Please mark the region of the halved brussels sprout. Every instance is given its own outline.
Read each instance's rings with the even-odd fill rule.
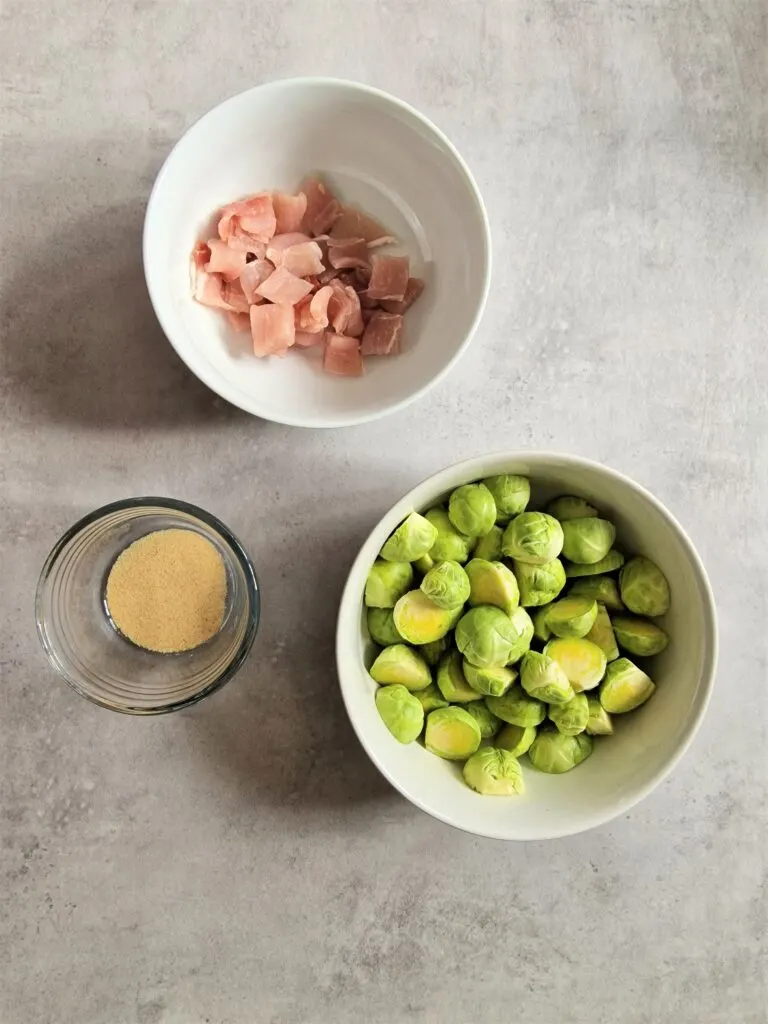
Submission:
[[[588,576],[600,575],[614,571],[620,568],[624,563],[625,559],[623,554],[613,548],[605,557],[598,562],[591,564],[567,563],[565,567],[566,577],[569,579]]]
[[[652,656],[660,653],[668,646],[669,637],[658,625],[645,619],[628,616],[616,616],[613,622],[613,628],[617,639],[622,648],[637,656]]]
[[[465,566],[470,586],[469,602],[470,606],[491,605],[501,608],[508,616],[517,607],[519,600],[518,586],[512,571],[501,562],[491,562],[478,558],[474,558]]]
[[[559,522],[553,517],[541,512],[523,512],[510,521],[505,530],[502,541],[502,551],[506,556],[518,561],[536,565],[542,565],[555,559],[561,553],[563,541],[563,529]]]
[[[574,697],[574,691],[565,673],[558,662],[544,654],[529,651],[523,657],[520,669],[520,681],[523,688],[529,696],[549,704],[563,704],[568,702]]]
[[[427,554],[417,559],[412,563],[415,570],[422,576],[426,575],[433,567],[436,563],[430,554]]]
[[[489,739],[496,735],[501,725],[501,721],[486,706],[483,701],[474,701],[464,705],[464,709],[475,719],[480,729],[482,739]]]
[[[616,660],[619,654],[613,627],[605,605],[598,603],[598,610],[594,623],[584,638],[594,643],[603,651],[608,661]]]
[[[371,677],[379,684],[400,684],[411,690],[418,690],[426,688],[432,681],[430,669],[428,665],[421,655],[403,643],[385,647],[376,658],[370,670]]]
[[[402,595],[407,592],[413,580],[413,569],[409,562],[389,562],[377,559],[369,571],[365,588],[364,602],[367,607],[374,608],[393,608]]]
[[[514,516],[519,514],[525,510],[530,498],[530,483],[527,477],[509,474],[504,474],[486,478],[483,482],[493,497],[496,507],[496,523],[505,524]]]
[[[576,496],[561,496],[550,502],[546,509],[547,513],[562,522],[574,519],[598,516],[598,511],[584,499]]]
[[[562,552],[565,557],[573,562],[581,564],[594,564],[602,560],[610,551],[616,536],[615,526],[609,521],[595,517],[584,517],[586,518],[571,519],[562,524],[564,539]]]
[[[565,773],[580,764],[593,752],[593,739],[585,732],[574,736],[567,736],[555,730],[539,732],[528,751],[529,760],[533,767],[542,772],[553,774]]]
[[[591,735],[613,735],[613,725],[609,715],[602,706],[598,698],[588,698],[589,717],[587,723],[586,732]]]
[[[572,736],[577,735],[585,731],[589,718],[589,709],[587,697],[584,693],[576,693],[571,700],[563,704],[553,705],[549,707],[548,717],[554,724],[559,732],[565,735]]]
[[[438,667],[437,678],[437,685],[442,695],[447,701],[455,703],[467,703],[481,699],[481,695],[469,685],[463,673],[461,657],[457,651],[451,651],[442,658]]]
[[[418,645],[433,642],[445,636],[455,623],[455,610],[440,608],[419,590],[413,590],[402,596],[395,605],[393,615],[394,625],[407,642]]]
[[[473,689],[485,696],[501,696],[510,688],[517,678],[517,673],[513,670],[503,666],[493,666],[485,668],[479,668],[465,660],[463,664],[463,670],[466,680]]]
[[[450,643],[448,637],[446,636],[435,641],[420,645],[419,652],[430,666],[436,666],[445,652],[449,649]]]
[[[557,662],[563,670],[574,690],[579,692],[591,689],[597,686],[605,674],[607,661],[605,654],[597,645],[583,638],[560,638],[549,641],[546,645],[543,653]]]
[[[406,519],[393,533],[385,543],[380,552],[380,557],[387,561],[394,562],[411,562],[426,555],[432,547],[437,536],[437,530],[426,518],[418,513],[413,512]]]
[[[375,697],[376,707],[385,725],[396,739],[402,743],[410,743],[418,737],[424,725],[424,713],[421,703],[404,685],[388,685],[380,687],[376,692]]]
[[[494,525],[496,518],[496,507],[492,494],[483,483],[463,485],[455,489],[449,497],[448,516],[455,529],[466,536],[477,537],[486,535]]]
[[[474,753],[463,766],[463,774],[466,784],[481,795],[510,796],[523,793],[524,788],[523,774],[517,759],[507,751],[490,747],[486,747]]]
[[[463,567],[457,561],[442,561],[429,570],[422,580],[420,586],[421,591],[437,605],[442,608],[450,609],[463,605],[470,596],[470,581]]]
[[[535,727],[523,727],[506,723],[495,738],[495,745],[500,749],[506,750],[514,756],[519,757],[527,752],[536,737],[537,731]]]
[[[421,704],[425,714],[440,708],[444,708],[449,706],[449,702],[444,699],[438,687],[434,683],[423,689],[414,692],[414,696],[418,699]]]
[[[468,661],[480,668],[506,664],[520,640],[520,634],[510,617],[499,608],[485,605],[469,609],[459,620],[455,632],[455,641],[458,648]]]
[[[607,712],[614,714],[625,713],[635,709],[647,701],[655,690],[655,685],[649,676],[636,666],[627,658],[621,657],[609,665],[600,688],[600,703]]]
[[[477,721],[462,708],[456,707],[448,707],[432,711],[426,718],[425,746],[430,752],[449,760],[465,760],[477,750],[481,741],[481,732]]]
[[[501,544],[503,532],[500,526],[495,526],[484,536],[479,538],[472,552],[473,559],[481,559],[491,562],[498,561],[502,556]]]
[[[534,636],[545,644],[553,635],[546,622],[546,618],[552,604],[548,604],[541,607],[537,608],[532,617],[534,628]]]
[[[367,613],[367,624],[369,635],[374,642],[383,647],[404,642],[394,625],[393,612],[388,608],[368,608]]]
[[[554,600],[561,593],[566,581],[565,570],[560,560],[556,558],[541,565],[532,565],[528,563],[517,561],[513,561],[513,570],[519,588],[520,602],[524,607],[531,607],[545,605]]]
[[[661,616],[668,611],[670,603],[670,591],[668,581],[657,565],[645,556],[635,556],[623,568],[619,576],[619,583],[622,600],[628,609],[636,614],[651,617]]]
[[[546,716],[546,708],[543,703],[528,696],[520,685],[515,685],[501,697],[486,696],[485,701],[486,705],[498,718],[507,723],[524,727],[534,727],[540,724]]]
[[[597,604],[594,600],[576,595],[575,597],[569,596],[555,602],[551,605],[547,618],[547,624],[555,636],[562,637],[584,637],[591,629],[597,616],[598,608]]]
[[[603,604],[610,610],[623,611],[624,606],[619,594],[618,584],[614,578],[607,576],[589,576],[575,580],[569,590],[569,594],[589,597]]]
[[[462,563],[467,562],[472,543],[471,539],[458,532],[453,526],[445,509],[438,505],[426,512],[425,517],[437,530],[437,537],[429,553],[429,557],[435,562],[450,560]]]
[[[518,639],[513,647],[508,660],[508,664],[512,664],[520,660],[530,648],[532,639],[534,634],[534,627],[532,619],[526,610],[522,606],[514,609],[510,616],[511,621],[518,634]]]

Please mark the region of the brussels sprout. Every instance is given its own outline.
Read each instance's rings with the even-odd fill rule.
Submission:
[[[463,673],[461,657],[457,651],[451,651],[442,658],[438,667],[437,678],[437,685],[442,695],[447,701],[455,703],[467,703],[481,699],[481,695],[469,685]]]
[[[456,707],[448,707],[432,711],[426,718],[425,747],[432,753],[449,760],[465,760],[477,750],[481,741],[481,732],[477,721],[462,708]]]
[[[623,568],[619,576],[619,583],[622,600],[628,609],[636,614],[651,617],[657,617],[666,613],[670,604],[670,593],[668,581],[657,565],[649,559],[642,556],[635,556]]]
[[[591,629],[597,616],[598,607],[595,601],[585,597],[575,596],[569,596],[552,603],[547,618],[547,624],[555,636],[562,637],[584,637]]]
[[[419,652],[430,666],[436,666],[439,662],[443,654],[448,650],[450,645],[447,636],[434,641],[419,646]]]
[[[501,543],[503,532],[500,526],[495,526],[484,536],[479,538],[472,552],[472,557],[476,559],[481,559],[492,562],[500,559],[502,554]]]
[[[619,654],[613,627],[605,605],[598,603],[598,609],[595,621],[585,638],[598,646],[604,653],[608,661],[616,660]]]
[[[607,660],[603,651],[592,642],[582,638],[560,638],[549,641],[546,645],[543,653],[558,662],[575,691],[579,692],[591,689],[598,685],[605,673]]]
[[[413,580],[413,570],[409,562],[389,562],[377,560],[370,569],[366,583],[364,601],[369,608],[393,608],[401,596],[407,592]]]
[[[505,722],[523,727],[534,727],[540,724],[546,716],[546,708],[543,703],[528,696],[520,685],[514,685],[507,693],[500,697],[489,696],[485,698],[486,706],[498,717]]]
[[[568,563],[565,567],[566,577],[570,579],[587,576],[600,575],[611,572],[619,568],[623,565],[625,560],[623,554],[613,548],[605,557],[598,562],[591,564]]]
[[[473,606],[484,605],[492,605],[500,608],[509,615],[517,607],[519,600],[518,586],[512,571],[501,562],[489,562],[479,558],[474,558],[465,566],[470,585],[469,604]]]
[[[565,735],[573,736],[585,731],[589,716],[588,700],[584,693],[576,693],[571,700],[563,704],[553,705],[549,707],[548,717],[554,724],[559,732]]]
[[[369,635],[374,642],[383,647],[404,642],[394,625],[392,609],[376,608],[368,608],[366,617]]]
[[[500,749],[506,750],[514,756],[519,757],[527,752],[536,737],[537,731],[535,727],[523,727],[507,723],[496,736],[495,745]]]
[[[556,731],[540,731],[528,751],[529,762],[539,771],[551,774],[560,774],[569,771],[585,760],[593,751],[593,740],[586,732],[573,736],[568,736]]]
[[[395,738],[402,743],[410,743],[418,737],[424,725],[424,713],[421,703],[404,685],[389,685],[381,687],[376,691],[375,700],[377,709],[384,723]]]
[[[400,684],[411,690],[417,690],[425,688],[432,682],[431,673],[428,665],[421,655],[402,643],[387,647],[378,655],[370,669],[370,675],[379,684]]]
[[[562,590],[566,581],[565,570],[560,560],[556,558],[541,565],[533,565],[515,560],[513,564],[514,574],[518,584],[520,595],[520,603],[525,607],[541,606],[554,600]]]
[[[457,561],[442,561],[429,570],[422,580],[420,586],[421,591],[437,605],[442,608],[455,608],[464,604],[470,596],[470,581],[463,567]]]
[[[507,664],[520,638],[520,633],[508,615],[498,608],[485,605],[472,608],[464,614],[457,624],[455,632],[455,641],[458,648],[468,661],[480,668]]]
[[[486,746],[472,755],[466,762],[463,768],[464,780],[470,788],[483,795],[509,796],[523,793],[524,787],[523,774],[517,759],[507,751]]]
[[[501,721],[487,708],[483,701],[475,701],[464,705],[465,710],[474,718],[480,729],[482,739],[489,739],[496,735],[501,725]]]
[[[529,696],[549,704],[563,704],[568,702],[574,697],[574,691],[565,673],[558,662],[544,654],[530,651],[524,655],[520,669],[520,681],[523,688]]]
[[[541,566],[555,559],[561,552],[563,541],[563,530],[558,520],[542,512],[524,512],[510,521],[505,530],[502,541],[502,550],[505,555],[515,560]]]
[[[451,560],[463,563],[468,560],[472,540],[458,532],[453,526],[445,509],[438,506],[428,511],[424,516],[437,529],[437,537],[428,555],[435,562]]]
[[[510,614],[510,619],[514,627],[518,632],[518,639],[511,652],[508,660],[508,664],[514,663],[521,659],[530,648],[534,633],[534,627],[532,619],[528,613],[524,608],[518,607]]]
[[[492,494],[484,484],[468,484],[456,488],[449,497],[448,516],[455,529],[466,536],[477,537],[486,535],[494,525],[496,518],[496,507]]]
[[[618,611],[625,610],[619,594],[618,584],[614,578],[607,576],[589,576],[576,580],[570,587],[569,594],[589,597],[605,605],[608,609]]]
[[[562,526],[564,538],[562,552],[568,560],[581,564],[594,564],[602,560],[610,551],[616,536],[615,526],[609,521],[594,517],[567,520]]]
[[[484,479],[483,482],[490,492],[496,505],[496,523],[505,524],[514,516],[524,511],[530,498],[530,482],[526,477],[508,474],[503,474]]]
[[[534,626],[534,636],[544,644],[552,637],[552,633],[547,624],[546,619],[551,605],[549,604],[536,609],[532,619]]]
[[[433,683],[427,687],[414,692],[414,696],[418,699],[421,704],[425,714],[440,708],[444,708],[449,706],[449,702],[444,699],[438,687]]]
[[[589,716],[586,727],[586,732],[591,735],[613,735],[613,725],[609,715],[602,706],[599,700],[595,698],[588,698],[588,702]]]
[[[601,705],[607,712],[617,714],[632,711],[648,700],[655,690],[655,685],[648,675],[632,663],[629,659],[621,657],[609,665],[600,688],[599,696]]]
[[[658,625],[645,619],[628,616],[616,616],[613,622],[613,628],[617,640],[622,648],[637,656],[651,656],[661,653],[667,646],[669,642],[669,637]]]
[[[391,562],[411,562],[426,555],[432,547],[437,537],[437,530],[426,518],[418,513],[413,512],[406,519],[393,533],[385,543],[380,552],[380,557]]]
[[[454,610],[440,608],[419,590],[413,590],[402,596],[395,605],[393,615],[395,627],[406,641],[413,644],[426,644],[440,639],[445,636],[455,623]]]
[[[493,666],[485,668],[479,668],[465,660],[463,664],[463,670],[467,683],[480,694],[484,695],[499,696],[503,695],[516,680],[517,674],[514,670],[501,666]]]
[[[574,519],[598,516],[598,511],[582,498],[574,496],[562,496],[553,500],[546,508],[547,513],[562,522]]]
[[[423,576],[427,574],[433,567],[436,563],[429,553],[413,561],[413,566],[415,570]]]

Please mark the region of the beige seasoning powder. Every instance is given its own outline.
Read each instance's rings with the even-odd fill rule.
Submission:
[[[210,541],[192,530],[174,528],[152,532],[131,544],[118,556],[109,573],[106,588],[106,601],[110,616],[121,633],[140,647],[159,653],[177,653],[197,647],[215,635],[223,622],[226,594],[226,572],[222,557]]]

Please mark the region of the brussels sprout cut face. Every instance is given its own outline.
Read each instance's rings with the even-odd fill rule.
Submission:
[[[466,566],[466,574],[470,584],[469,602],[471,606],[490,605],[501,608],[509,616],[519,604],[519,592],[515,576],[509,568],[501,562],[490,562],[474,557]]]
[[[371,667],[370,674],[375,681],[381,684],[400,684],[411,690],[418,690],[426,688],[432,682],[430,669],[426,662],[421,655],[404,644],[397,644],[385,648],[378,656]]]
[[[614,571],[623,565],[625,560],[623,555],[613,548],[605,557],[598,562],[591,564],[568,563],[565,569],[567,578],[577,578],[587,576],[600,575]]]
[[[589,734],[594,736],[607,735],[613,735],[613,725],[609,715],[602,706],[599,700],[595,698],[588,698],[589,717],[585,731]]]
[[[597,603],[589,598],[577,596],[564,598],[553,603],[547,617],[547,625],[554,634],[559,637],[584,637],[591,629],[596,619],[598,610]]]
[[[439,665],[437,675],[437,685],[444,698],[451,703],[466,703],[482,699],[482,695],[469,685],[462,670],[462,659],[457,651],[451,651],[444,656]]]
[[[596,644],[604,653],[608,661],[615,660],[619,655],[618,649],[611,620],[604,605],[598,604],[597,616],[592,627],[585,638]]]
[[[553,659],[560,665],[574,690],[578,692],[594,688],[599,684],[605,673],[607,661],[605,654],[599,647],[590,641],[580,638],[558,638],[548,642],[544,649],[544,654]]]
[[[481,739],[480,728],[476,720],[463,709],[456,707],[449,707],[431,712],[426,718],[425,745],[430,752],[449,760],[465,760],[478,749]]]
[[[454,625],[454,616],[452,610],[440,608],[419,590],[408,592],[399,599],[394,607],[393,618],[395,627],[405,640],[413,644],[426,644],[442,639]]]
[[[629,659],[621,657],[608,666],[599,694],[601,705],[607,712],[615,714],[626,713],[637,708],[650,698],[655,689],[655,685],[649,676],[632,663]]]

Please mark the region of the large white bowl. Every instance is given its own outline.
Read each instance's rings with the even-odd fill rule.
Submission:
[[[651,792],[673,768],[690,743],[703,717],[712,687],[717,657],[717,637],[714,601],[703,565],[682,527],[653,496],[621,473],[571,455],[513,452],[483,456],[447,468],[420,484],[389,510],[365,542],[351,570],[341,602],[337,633],[337,660],[342,693],[351,722],[365,750],[384,776],[410,801],[442,821],[478,835],[509,840],[537,840],[568,835],[595,827],[621,814]],[[672,638],[667,650],[651,662],[657,689],[651,701],[633,713],[615,716],[615,736],[597,739],[592,757],[568,774],[553,777],[525,767],[525,794],[521,797],[499,798],[479,796],[463,784],[459,767],[428,753],[420,744],[400,745],[389,733],[375,709],[375,684],[365,669],[370,646],[361,602],[367,573],[388,535],[410,511],[428,509],[461,484],[506,471],[531,477],[533,508],[557,494],[574,493],[590,499],[617,525],[620,541],[632,550],[652,557],[669,577],[672,593],[671,611],[660,621]]]
[[[215,392],[244,410],[277,422],[312,427],[345,426],[374,419],[414,401],[446,373],[469,343],[481,315],[490,283],[491,250],[488,220],[478,189],[465,163],[444,135],[412,107],[382,92],[359,84],[323,78],[304,78],[272,82],[241,93],[214,108],[189,129],[170,154],[158,176],[146,212],[143,247],[145,273],[151,300],[165,334],[188,367]],[[407,314],[403,353],[399,357],[368,359],[363,379],[338,379],[323,373],[314,354],[290,352],[286,358],[255,359],[247,336],[232,333],[223,314],[195,303],[189,293],[189,256],[196,240],[215,234],[215,212],[224,204],[246,194],[273,188],[294,191],[309,172],[320,172],[342,201],[358,204],[398,237],[401,245],[388,251],[410,255],[413,275],[425,278],[426,292]]]

